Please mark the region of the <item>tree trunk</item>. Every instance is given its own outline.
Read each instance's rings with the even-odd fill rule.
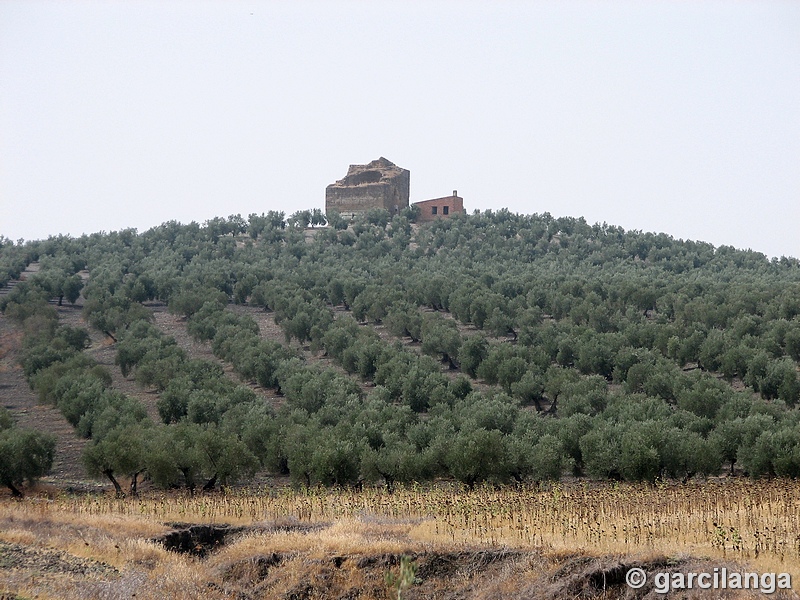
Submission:
[[[113,485],[115,489],[117,499],[118,498],[124,498],[125,494],[121,487],[119,483],[116,479],[113,474],[113,470],[108,469],[102,472],[109,479]]]
[[[212,478],[208,480],[202,489],[205,492],[212,491],[215,487],[218,476],[218,475],[219,474],[215,473]]]
[[[179,468],[183,475],[185,480],[186,486],[190,493],[190,495],[194,495],[195,487],[195,483],[189,468]]]
[[[456,370],[460,367],[459,366],[453,359],[449,354],[445,353],[444,356],[445,360],[449,367],[449,370]]]
[[[138,477],[141,471],[133,473],[130,485],[130,494],[134,497],[138,497]]]
[[[11,491],[12,495],[15,499],[20,499],[24,498],[24,495],[12,482],[8,481],[4,483],[9,489]]]

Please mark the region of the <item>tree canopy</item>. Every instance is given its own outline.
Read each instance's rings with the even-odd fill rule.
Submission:
[[[190,487],[247,479],[258,468],[289,474],[297,484],[345,485],[381,479],[388,484],[446,476],[472,486],[482,482],[555,479],[568,472],[584,476],[638,480],[708,474],[739,469],[752,476],[796,476],[799,454],[800,262],[792,258],[769,260],[761,254],[569,218],[487,211],[416,225],[411,212],[394,216],[375,210],[351,222],[330,214],[310,211],[216,218],[201,225],[170,222],[141,233],[132,230],[0,245],[0,276],[15,279],[31,261],[39,261],[40,271],[0,301],[0,308],[26,329],[23,370],[43,400],[53,403],[90,443],[85,460],[91,470],[109,477],[146,475],[161,485]],[[112,389],[109,373],[85,356],[86,332],[59,325],[51,303],[83,296],[86,321],[116,340],[116,362],[124,375],[157,394],[159,423],[152,423],[139,405]],[[193,358],[152,321],[154,302],[183,317],[189,334],[235,372],[234,380],[214,362]],[[285,400],[277,408],[265,405],[252,391],[253,384],[273,390]],[[255,310],[268,312],[283,335],[267,335],[254,318]],[[76,274],[88,268],[88,282]]]

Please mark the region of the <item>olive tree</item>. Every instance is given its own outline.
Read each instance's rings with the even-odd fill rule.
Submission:
[[[25,481],[31,483],[48,472],[52,466],[55,448],[55,439],[52,435],[25,428],[18,428],[14,426],[8,412],[0,407],[0,483],[8,488],[14,497],[21,499],[24,495],[20,488]]]

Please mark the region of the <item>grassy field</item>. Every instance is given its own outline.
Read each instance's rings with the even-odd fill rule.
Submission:
[[[725,567],[762,572],[789,572],[800,583],[800,486],[795,482],[779,480],[755,482],[733,479],[681,485],[563,484],[543,487],[461,490],[443,487],[403,488],[390,494],[381,489],[292,491],[286,488],[189,497],[175,494],[147,495],[135,500],[92,495],[38,497],[19,502],[4,500],[0,505],[0,589],[7,597],[68,598],[221,598],[457,598],[632,597],[620,576],[631,566],[685,572]],[[190,524],[228,525],[216,543],[192,538],[184,553],[168,551],[153,539],[176,529],[187,531]]]

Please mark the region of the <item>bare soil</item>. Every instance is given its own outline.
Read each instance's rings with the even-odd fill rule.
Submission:
[[[116,575],[119,571],[115,568],[103,562],[80,558],[65,552],[12,543],[7,543],[0,541],[0,571],[13,569],[23,571],[28,570],[43,573],[63,573],[81,576],[90,576],[94,574],[105,575]]]

